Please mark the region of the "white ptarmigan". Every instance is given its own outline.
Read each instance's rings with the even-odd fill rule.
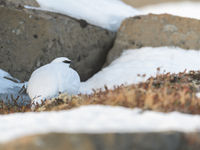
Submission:
[[[66,93],[70,95],[74,95],[78,94],[80,86],[80,78],[77,72],[71,68],[70,67],[70,62],[72,61],[65,57],[60,57],[55,59],[50,63],[45,65],[35,70],[32,74],[28,82],[27,92],[29,96],[32,100],[32,103],[36,103],[41,104],[42,100],[49,99],[55,97],[56,97],[61,93]]]

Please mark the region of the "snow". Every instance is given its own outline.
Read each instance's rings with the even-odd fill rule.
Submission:
[[[114,133],[122,133],[149,132],[172,131],[172,130],[177,131],[188,132],[199,131],[200,127],[200,116],[196,115],[182,114],[177,112],[167,113],[162,113],[150,111],[143,111],[139,109],[130,109],[122,107],[105,106],[95,105],[85,106],[67,111],[53,112],[32,113],[28,113],[20,114],[21,113],[0,116],[0,135],[0,142],[4,142],[20,137],[28,135],[48,133],[48,132],[75,133],[107,133],[105,132]]]
[[[15,79],[10,75],[10,74],[1,69],[0,70],[0,93],[4,93],[7,92],[8,89],[15,87],[22,87],[21,84],[19,84],[5,78]]]
[[[183,72],[185,69],[190,70],[200,70],[200,52],[193,50],[185,50],[180,48],[174,47],[160,47],[156,48],[148,47],[144,47],[146,48],[128,50],[124,51],[122,55],[108,66],[103,69],[96,74],[87,81],[82,83],[80,91],[83,93],[91,94],[93,88],[94,89],[104,88],[104,85],[107,85],[108,88],[113,88],[113,86],[124,84],[128,85],[134,83],[136,83],[147,80],[151,76],[156,76],[158,66],[160,69],[160,73],[168,72],[175,73]],[[147,74],[143,77],[138,76],[139,73],[140,75]]]
[[[5,71],[1,69],[0,70],[0,77],[10,77],[11,79],[11,75]]]
[[[120,0],[55,0],[37,0],[42,10],[51,11],[67,15],[77,19],[81,19],[85,20],[89,23],[98,26],[112,31],[116,31],[119,27],[122,21],[126,18],[132,16],[138,15],[139,13],[137,10],[126,4]],[[32,7],[26,6],[26,8],[33,9],[39,9]]]
[[[14,78],[8,73],[1,69],[0,70],[0,100],[3,100],[5,103],[10,102],[11,102],[10,99],[11,101],[11,96],[15,98],[17,98],[19,95],[20,97],[18,100],[19,105],[21,103],[29,103],[29,99],[30,100],[27,95],[21,94],[19,92],[22,88],[23,86],[27,84],[28,83],[16,83],[19,82],[20,81]],[[8,79],[11,79],[17,81],[17,82],[14,82]],[[25,99],[26,101],[26,102],[24,101]]]
[[[191,18],[200,19],[200,11],[199,6],[200,8],[200,2],[194,2],[186,1],[184,2],[171,2],[159,4],[146,6],[139,9],[142,13],[146,14],[150,13],[159,14],[166,13],[178,16],[187,17]]]
[[[28,85],[27,92],[34,103],[38,103],[41,104],[41,100],[50,99],[56,97],[61,93],[66,93],[71,95],[73,94],[74,95],[78,94],[80,86],[80,78],[77,72],[71,68],[70,67],[70,62],[72,61],[65,57],[60,57],[55,59],[50,63],[45,65],[35,70],[32,74],[28,82]]]

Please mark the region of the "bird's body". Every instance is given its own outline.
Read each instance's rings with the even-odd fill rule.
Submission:
[[[78,94],[80,86],[80,78],[77,72],[71,68],[69,66],[70,60],[64,57],[61,57],[54,60],[50,63],[39,68],[33,72],[29,80],[28,85],[27,92],[32,100],[33,103],[41,103],[41,100],[49,99],[55,97],[56,97],[61,93],[65,93],[72,95]]]

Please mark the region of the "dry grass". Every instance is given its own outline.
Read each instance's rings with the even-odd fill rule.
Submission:
[[[28,105],[20,105],[15,101],[17,100],[12,100],[15,102],[11,104],[12,103],[4,103],[1,99],[0,101],[0,114],[7,114],[21,112],[29,112],[31,111],[30,107],[31,108],[30,104]]]
[[[195,72],[193,71],[188,73],[170,74],[157,75],[157,77],[148,79],[145,83],[135,84],[128,86],[121,86],[117,87],[116,86],[114,90],[110,90],[105,87],[104,91],[95,92],[94,94],[90,95],[83,95],[75,96],[71,97],[66,95],[60,95],[58,99],[49,100],[43,103],[42,106],[36,106],[35,111],[41,111],[64,110],[69,109],[83,105],[89,105],[96,104],[117,106],[121,106],[133,108],[141,108],[144,110],[151,110],[165,112],[177,111],[187,113],[196,114],[200,114],[200,99],[196,97],[196,92],[200,91],[199,89],[200,81],[200,72]],[[24,112],[31,111],[30,106],[8,106],[0,104],[0,113]]]
[[[62,95],[57,99],[52,100],[54,101],[48,101],[41,107],[36,110],[39,111],[46,111],[55,110],[68,109],[76,107],[83,105],[89,105],[96,104],[117,106],[121,106],[133,108],[137,107],[146,110],[150,110],[166,112],[177,111],[194,114],[200,114],[200,99],[196,98],[196,94],[199,90],[200,76],[200,72],[193,72],[188,73],[170,74],[168,73],[163,75],[159,75],[155,78],[151,78],[147,81],[143,83],[130,85],[131,86],[121,86],[117,87],[113,90],[109,90],[106,86],[104,91],[96,92],[92,95],[81,95],[78,97],[69,97]]]

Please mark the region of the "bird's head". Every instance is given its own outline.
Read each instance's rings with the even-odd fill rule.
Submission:
[[[50,63],[64,63],[70,65],[71,61],[71,60],[66,57],[59,57],[55,59]]]

